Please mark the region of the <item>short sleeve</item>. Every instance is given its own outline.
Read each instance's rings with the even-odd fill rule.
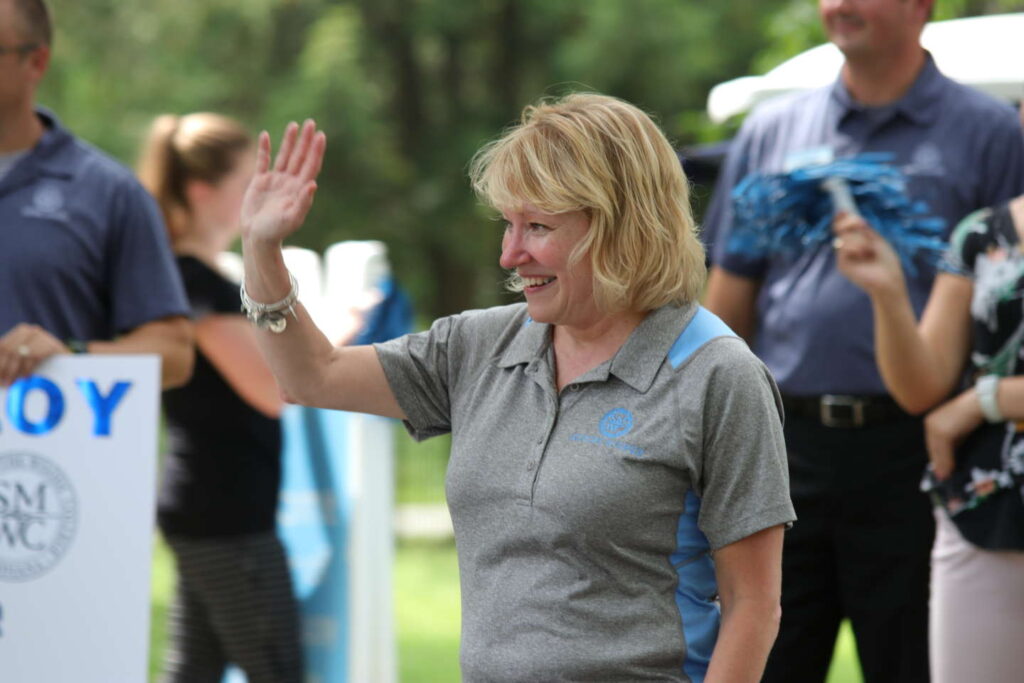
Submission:
[[[748,152],[749,132],[744,127],[731,143],[722,168],[717,178],[711,200],[704,217],[701,235],[707,251],[717,263],[721,253],[720,243],[730,232],[733,216],[731,195],[733,187],[746,172]]]
[[[782,407],[779,392],[766,367],[738,339],[725,339],[713,343],[701,353],[713,352],[720,355],[708,379],[703,414],[703,459],[698,493],[702,499],[698,524],[708,539],[712,549],[717,549],[772,526],[793,522],[797,518],[790,498],[787,457],[782,428]]]
[[[110,270],[108,274],[111,302],[111,318],[115,332],[120,334],[158,319],[171,316],[188,315],[188,305],[177,267],[174,262],[162,221],[155,203],[142,187],[132,180],[126,179],[118,183],[111,205],[111,231],[108,245]]]
[[[197,259],[190,257],[183,257],[178,260],[181,275],[189,302],[193,319],[197,320],[210,314],[234,314],[241,315],[241,302],[238,286],[232,283],[215,271]]]
[[[458,316],[437,319],[428,331],[403,336],[374,346],[392,392],[406,416],[405,425],[410,434],[418,441],[451,431],[451,377],[450,368],[451,347]]]
[[[732,273],[747,277],[758,278],[763,275],[766,265],[764,259],[756,259],[730,252],[728,246],[734,225],[733,192],[735,188],[751,170],[756,117],[752,116],[746,120],[740,132],[731,144],[722,172],[717,180],[711,203],[705,217],[702,236],[713,263]]]
[[[992,206],[1003,203],[1021,193],[1024,188],[1024,130],[1012,110],[993,122],[988,132],[988,137],[979,157],[984,161],[977,170],[980,176],[979,188],[983,194],[978,199],[978,206]]]

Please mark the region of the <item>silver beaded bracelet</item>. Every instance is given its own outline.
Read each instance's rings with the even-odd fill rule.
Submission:
[[[274,303],[266,304],[252,300],[246,292],[244,278],[240,287],[241,309],[250,322],[258,328],[280,334],[287,328],[287,314],[297,318],[294,308],[298,298],[298,285],[293,275],[289,272],[290,291],[284,299]]]

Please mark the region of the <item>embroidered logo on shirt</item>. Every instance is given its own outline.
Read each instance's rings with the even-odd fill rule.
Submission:
[[[598,422],[598,428],[601,436],[590,434],[577,433],[570,436],[570,441],[588,443],[607,447],[626,452],[637,457],[642,457],[645,449],[617,440],[629,433],[634,428],[634,418],[632,413],[624,408],[616,408],[607,412]]]
[[[933,142],[924,142],[913,151],[910,162],[901,169],[906,176],[944,177],[948,175],[940,148]]]
[[[51,185],[43,185],[34,191],[31,205],[22,208],[22,215],[28,217],[62,221],[68,221],[68,213],[63,210],[64,204],[64,196],[60,189]]]
[[[602,435],[609,438],[618,438],[623,436],[631,431],[633,426],[633,416],[631,412],[623,408],[616,408],[605,414],[600,421],[599,425],[599,429]]]

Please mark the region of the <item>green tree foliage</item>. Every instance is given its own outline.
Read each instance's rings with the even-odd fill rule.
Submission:
[[[480,207],[467,186],[466,166],[476,148],[516,120],[523,106],[541,97],[585,88],[623,97],[654,113],[675,143],[684,144],[717,139],[725,133],[703,117],[706,93],[717,82],[764,68],[821,39],[812,0],[240,0],[50,0],[57,24],[54,64],[40,95],[77,133],[130,163],[149,122],[157,113],[214,110],[234,115],[253,127],[270,129],[277,140],[286,121],[313,116],[328,134],[328,153],[313,214],[294,242],[317,250],[340,239],[382,239],[388,244],[396,272],[427,317],[504,301],[497,264],[500,234],[489,212]],[[964,12],[1008,3],[949,0]]]

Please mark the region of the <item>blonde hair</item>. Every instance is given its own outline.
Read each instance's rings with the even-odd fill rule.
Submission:
[[[675,152],[657,125],[640,109],[622,100],[597,94],[576,93],[555,101],[544,101],[524,108],[520,123],[478,151],[469,166],[473,188],[484,202],[499,210],[519,209],[527,203],[551,214],[582,210],[590,217],[590,228],[571,256],[570,263],[576,263],[588,253],[593,268],[595,304],[604,312],[646,311],[668,304],[684,304],[698,299],[706,274],[705,258],[690,208],[688,183]],[[521,291],[521,284],[513,274],[509,288]]]
[[[186,194],[187,181],[197,180],[215,184],[231,173],[238,162],[241,153],[251,147],[252,139],[244,127],[233,119],[218,114],[201,112],[180,116],[166,114],[156,118],[150,128],[137,166],[140,181],[156,199],[163,214],[172,244],[187,235],[190,209]]]

